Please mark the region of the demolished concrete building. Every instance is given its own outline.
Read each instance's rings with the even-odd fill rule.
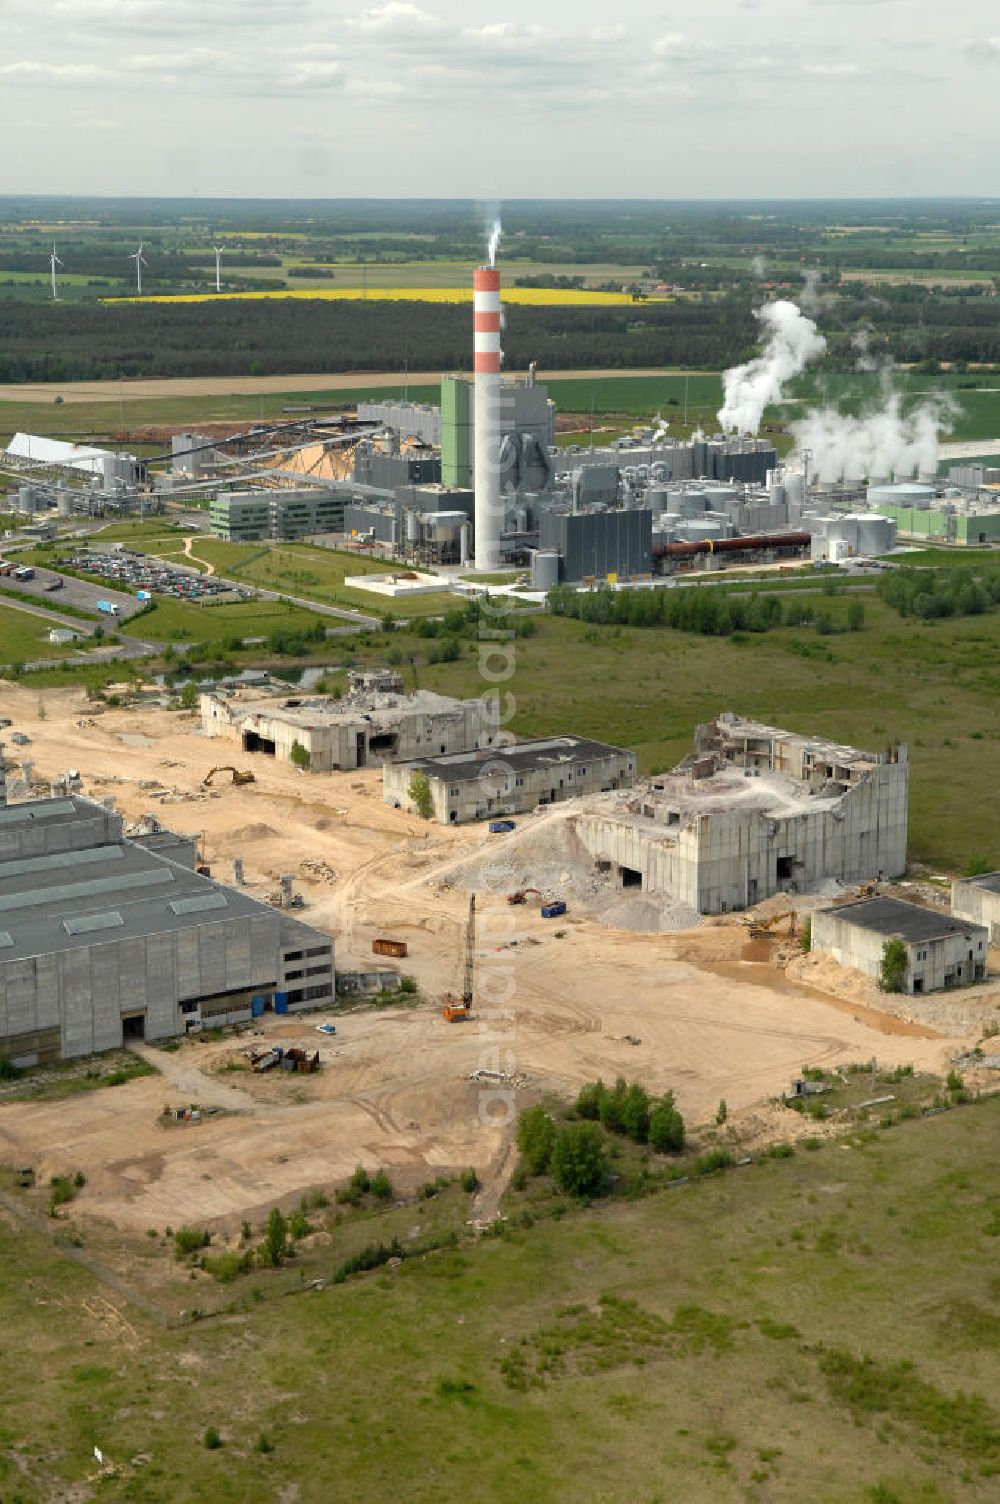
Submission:
[[[479,700],[463,701],[420,689],[406,695],[399,675],[351,675],[349,693],[339,699],[324,695],[295,694],[265,695],[254,689],[218,688],[199,697],[203,735],[233,742],[245,752],[263,752],[284,761],[295,761],[314,772],[350,770],[425,756],[461,753],[492,746],[498,729]],[[296,745],[303,750],[292,757]]]
[[[726,713],[696,730],[696,750],[671,773],[651,779],[642,792],[607,808],[581,814],[578,836],[599,867],[619,871],[623,884],[663,895],[708,915],[743,909],[780,892],[806,892],[831,879],[850,884],[897,876],[905,870],[908,798],[907,748],[897,744],[878,754],[787,731]]]

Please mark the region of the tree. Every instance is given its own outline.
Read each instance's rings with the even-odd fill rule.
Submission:
[[[540,1104],[523,1111],[518,1119],[517,1134],[517,1146],[526,1169],[530,1175],[544,1174],[549,1167],[556,1134],[555,1123]]]
[[[649,1142],[660,1153],[678,1152],[683,1148],[685,1132],[683,1119],[675,1104],[673,1093],[670,1092],[656,1104],[650,1116],[649,1127]]]
[[[269,1214],[265,1237],[262,1247],[263,1262],[272,1267],[280,1267],[287,1251],[288,1228],[286,1220],[279,1208],[274,1207]]]
[[[434,809],[433,799],[429,783],[425,773],[417,772],[412,775],[409,784],[408,791],[409,797],[418,815],[423,819],[428,820],[432,817]]]
[[[908,955],[906,947],[902,940],[897,938],[888,940],[883,945],[881,962],[879,968],[879,986],[885,992],[902,992],[908,965]]]
[[[800,945],[803,952],[807,953],[811,951],[812,945],[812,923],[811,916],[807,916],[804,920],[801,928],[800,937]]]
[[[182,709],[189,710],[196,708],[198,701],[198,687],[194,681],[188,681],[183,685],[180,696],[180,704]]]
[[[551,1153],[551,1167],[556,1184],[571,1195],[584,1196],[599,1192],[605,1181],[607,1166],[604,1136],[599,1126],[591,1122],[569,1122],[556,1134]]]
[[[648,1137],[648,1133],[651,1104],[649,1095],[641,1085],[634,1083],[626,1088],[623,1096],[621,1114],[622,1131],[636,1143],[645,1143]]]
[[[295,767],[304,770],[308,770],[311,765],[311,755],[308,749],[296,739],[293,741],[290,753],[290,760]]]

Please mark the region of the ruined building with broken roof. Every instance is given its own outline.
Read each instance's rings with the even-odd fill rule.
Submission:
[[[708,915],[743,909],[776,894],[806,892],[833,878],[845,884],[895,877],[905,871],[908,800],[907,749],[899,744],[875,754],[723,713],[714,721],[696,728],[696,750],[669,774],[653,778],[642,790],[581,815],[576,830],[586,850],[602,868],[618,870],[624,884],[667,896]]]

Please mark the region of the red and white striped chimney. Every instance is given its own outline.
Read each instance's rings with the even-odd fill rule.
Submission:
[[[475,566],[477,570],[492,570],[498,566],[503,517],[500,480],[500,447],[503,436],[500,407],[501,383],[501,312],[499,271],[493,266],[474,270],[474,330],[475,416],[474,420]]]

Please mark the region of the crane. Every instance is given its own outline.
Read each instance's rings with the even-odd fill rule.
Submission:
[[[460,999],[451,994],[446,994],[444,998],[443,1016],[448,1023],[462,1021],[470,1017],[473,1000],[475,948],[475,927],[476,897],[474,893],[470,897],[465,942],[465,956],[462,994]]]

